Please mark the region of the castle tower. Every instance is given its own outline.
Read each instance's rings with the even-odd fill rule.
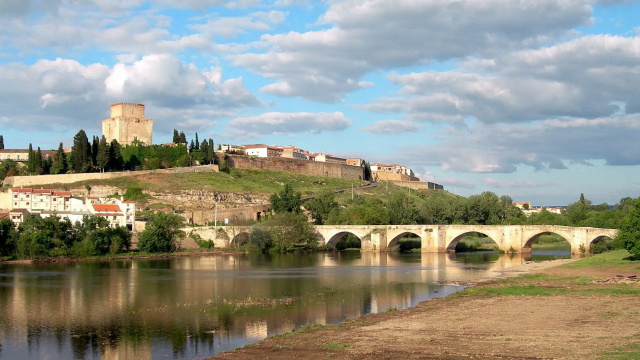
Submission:
[[[102,131],[108,142],[115,139],[122,145],[130,145],[136,139],[146,145],[152,145],[152,139],[153,119],[145,119],[144,114],[144,105],[133,103],[119,103],[111,105],[111,117],[102,121]]]

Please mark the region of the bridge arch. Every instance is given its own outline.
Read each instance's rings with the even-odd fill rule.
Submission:
[[[446,252],[455,252],[456,248],[456,247],[461,240],[466,237],[473,234],[480,234],[485,236],[488,238],[492,239],[495,244],[496,242],[496,246],[499,246],[497,240],[498,239],[493,238],[490,234],[478,229],[473,229],[475,230],[471,230],[463,232],[453,237],[446,247]]]
[[[392,238],[388,243],[387,246],[388,249],[391,249],[398,244],[399,240],[409,235],[412,235],[418,238],[420,238],[422,245],[422,238],[420,234],[416,231],[412,231],[410,230],[401,233]]]
[[[541,236],[546,235],[556,235],[561,237],[570,247],[570,252],[574,252],[574,247],[570,240],[572,238],[567,236],[567,235],[560,231],[555,231],[551,229],[543,230],[536,233],[528,238],[524,243],[522,249],[523,252],[531,252],[534,244]]]
[[[326,244],[330,247],[335,249],[337,244],[338,244],[343,237],[349,234],[353,235],[354,236],[359,239],[362,244],[362,238],[359,236],[354,232],[346,230],[344,230],[334,234],[327,240]]]
[[[249,232],[245,231],[241,231],[233,237],[229,243],[229,247],[232,248],[236,248],[236,249],[244,245],[249,243],[250,239],[250,235]]]

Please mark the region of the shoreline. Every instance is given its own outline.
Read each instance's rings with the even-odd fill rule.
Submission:
[[[96,261],[127,260],[150,259],[175,258],[182,257],[217,255],[231,255],[244,254],[244,252],[236,251],[218,250],[220,251],[185,252],[185,251],[172,253],[154,254],[145,254],[137,255],[133,254],[129,255],[125,254],[121,255],[84,258],[78,258],[58,257],[42,259],[28,260],[16,260],[0,261],[0,265],[23,265],[46,264],[64,263],[87,262]]]
[[[640,307],[640,281],[617,285],[612,280],[640,275],[640,262],[624,267],[601,268],[561,267],[581,259],[556,259],[539,262],[532,261],[510,268],[495,271],[497,275],[461,282],[444,281],[440,284],[468,286],[468,288],[445,297],[424,301],[411,308],[377,313],[346,320],[338,325],[313,325],[284,334],[272,336],[234,351],[221,353],[209,359],[249,359],[260,357],[267,359],[311,359],[322,358],[351,359],[412,359],[435,358],[442,359],[479,358],[594,359],[603,357],[605,348],[624,349],[640,347],[640,324],[636,309]]]

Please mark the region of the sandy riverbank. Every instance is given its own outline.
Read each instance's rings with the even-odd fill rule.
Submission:
[[[618,358],[615,352],[640,346],[640,282],[627,276],[640,275],[640,264],[626,266],[589,268],[560,267],[575,260],[556,260],[543,262],[531,262],[496,273],[494,277],[475,280],[473,289],[445,298],[428,301],[410,309],[371,315],[348,321],[342,325],[313,327],[292,333],[266,339],[262,342],[215,357],[222,359],[422,359],[428,358],[449,359],[493,359],[497,358],[518,359],[579,359]],[[623,281],[614,281],[618,275],[624,276]],[[524,273],[531,276],[516,278]]]

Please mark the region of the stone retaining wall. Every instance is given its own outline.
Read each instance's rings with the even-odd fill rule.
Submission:
[[[344,164],[329,163],[279,157],[265,158],[259,158],[246,156],[230,155],[229,160],[230,166],[243,169],[264,169],[280,171],[309,175],[348,179],[357,180],[363,179],[364,172],[362,167],[352,166]]]

